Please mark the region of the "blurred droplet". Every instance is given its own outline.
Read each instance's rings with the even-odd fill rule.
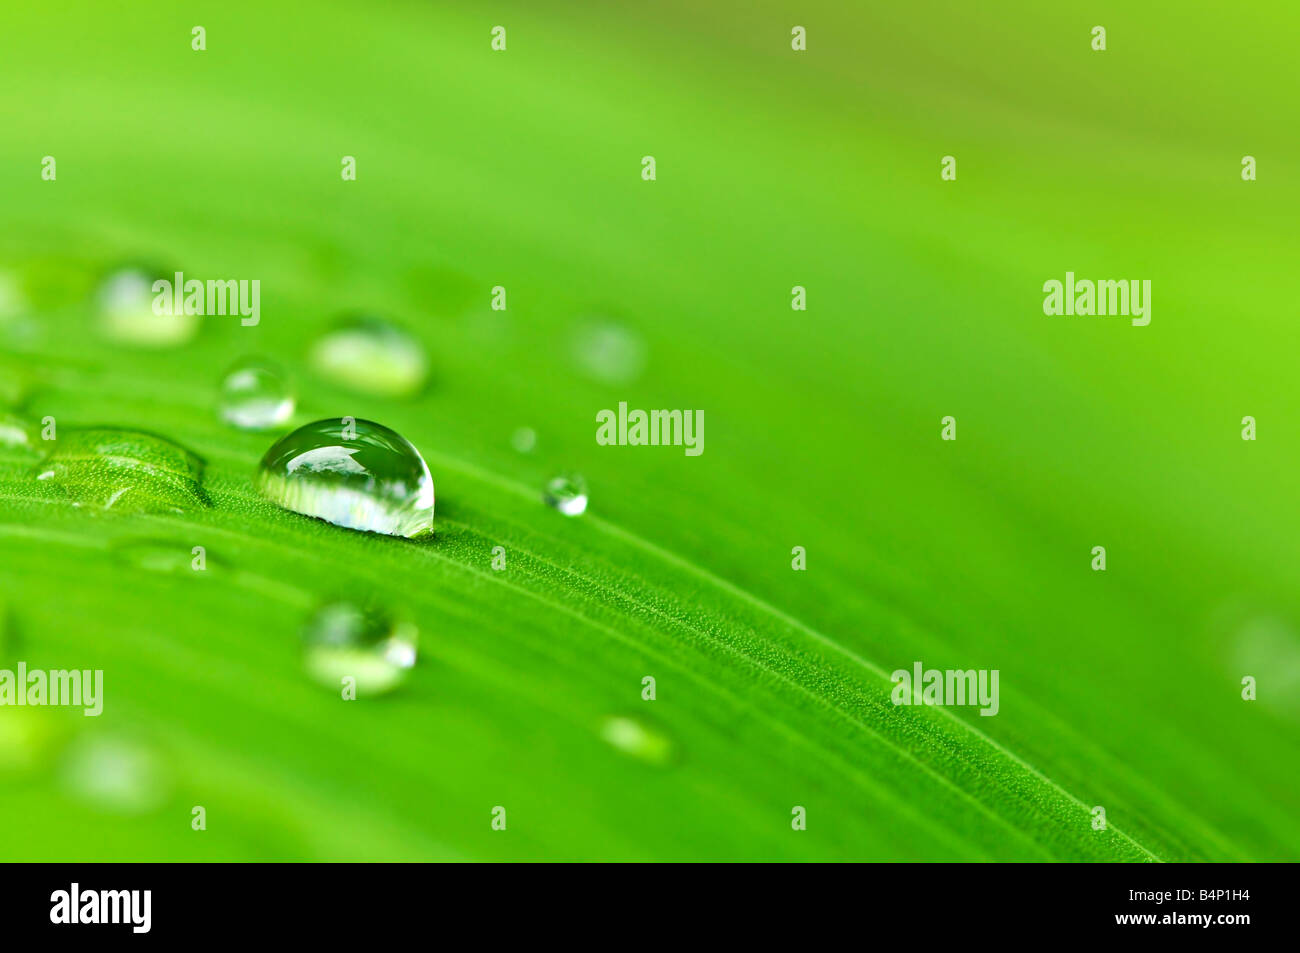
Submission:
[[[103,811],[122,814],[146,814],[158,810],[168,799],[169,785],[162,761],[152,749],[132,739],[113,736],[86,735],[72,744],[65,755],[61,775],[66,790],[73,796]]]
[[[557,476],[548,483],[544,493],[544,500],[547,504],[567,516],[577,516],[585,513],[588,503],[587,487],[585,479],[581,475],[569,473]]]
[[[511,440],[512,447],[519,453],[530,453],[536,448],[537,436],[535,430],[529,427],[520,427],[513,434]]]
[[[312,347],[309,359],[314,370],[324,378],[359,392],[386,397],[411,397],[425,386],[428,374],[428,362],[423,346],[408,332],[381,318],[370,316],[357,316],[346,319],[320,337]]]
[[[372,421],[349,418],[331,418],[304,425],[275,443],[261,460],[257,476],[258,489],[268,499],[289,510],[357,530],[414,538],[433,534],[435,488],[426,463],[417,449],[398,433]]]
[[[35,453],[33,428],[30,422],[21,416],[8,412],[0,411],[0,447],[11,448]]]
[[[101,284],[97,293],[100,327],[107,338],[120,343],[142,347],[157,348],[174,347],[188,342],[197,332],[200,315],[185,314],[183,289],[171,289],[172,276],[160,274],[151,269],[129,266],[110,273]],[[156,297],[153,287],[155,280],[168,280],[168,292]],[[155,298],[162,303],[155,312]],[[179,307],[173,307],[174,299],[179,299]]]
[[[414,626],[403,622],[395,622],[382,612],[341,602],[324,605],[308,619],[302,633],[305,665],[309,675],[325,687],[341,691],[344,677],[354,678],[358,696],[382,694],[398,686],[416,661],[418,634]]]
[[[256,431],[273,429],[289,419],[295,407],[295,397],[287,378],[274,363],[257,358],[241,360],[231,368],[222,380],[218,411],[222,420],[238,429]]]
[[[612,716],[605,719],[601,731],[602,738],[618,750],[648,764],[663,766],[671,762],[673,751],[672,743],[664,734],[647,726],[639,720],[623,716]]]
[[[1252,614],[1237,624],[1232,649],[1233,676],[1238,680],[1245,675],[1255,676],[1257,682],[1257,703],[1265,707],[1286,710],[1293,716],[1300,712],[1300,633],[1282,618],[1268,614]]]
[[[591,379],[604,384],[627,384],[639,378],[645,368],[647,357],[647,346],[638,334],[625,326],[608,321],[587,321],[577,328],[573,341],[573,355],[578,368]]]

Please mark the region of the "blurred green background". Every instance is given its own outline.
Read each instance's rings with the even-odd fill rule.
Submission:
[[[39,495],[29,452],[0,446],[0,667],[103,668],[106,713],[0,708],[0,855],[7,859],[871,859],[1295,860],[1300,853],[1300,602],[1297,598],[1297,173],[1296,6],[1150,3],[671,3],[647,4],[236,3],[7,5],[0,19],[0,348],[0,398],[11,411],[66,428],[106,424],[161,433],[203,457],[213,507],[178,516],[89,513]],[[428,545],[352,533],[279,511],[256,498],[251,473],[274,436],[231,431],[213,412],[221,373],[245,354],[276,358],[298,382],[298,422],[347,414],[385,422],[425,451],[438,491],[437,538]],[[106,271],[139,259],[197,277],[261,279],[261,325],[210,317],[187,346],[139,351],[98,334],[92,295]],[[311,606],[329,599],[378,600],[420,626],[421,660],[400,692],[347,704],[304,677],[297,632]],[[360,307],[392,317],[428,349],[430,384],[414,399],[369,396],[312,373],[308,349],[339,314]],[[930,667],[1000,669],[1001,712],[894,710],[883,674],[918,660]],[[1041,283],[1065,274],[1152,280],[1152,321],[1043,316]],[[705,452],[595,445],[596,410],[630,406],[704,409]],[[133,539],[209,551],[207,574],[146,572],[119,555]],[[592,487],[589,514],[570,521],[539,503],[541,485],[561,469],[579,470]],[[609,718],[633,719],[662,743],[628,752],[605,739]],[[521,426],[538,435],[531,453],[510,445]],[[942,416],[957,417],[958,441],[939,441]],[[807,287],[808,311],[790,310],[791,286]],[[508,288],[508,311],[489,309],[492,286]],[[940,181],[941,156],[957,157],[957,181]],[[1241,676],[1258,678],[1258,701],[1240,699]],[[1242,156],[1256,156],[1259,181],[1241,181]],[[1088,569],[1094,545],[1107,547],[1107,572]],[[807,27],[808,51],[790,50],[793,25]],[[1091,806],[1105,806],[1110,829],[1091,830]],[[208,830],[191,831],[191,806],[207,808]],[[791,830],[791,806],[807,807],[808,830]],[[1259,440],[1240,439],[1242,416],[1258,419]],[[342,156],[357,157],[357,181],[340,180]],[[656,156],[658,180],[641,180],[641,156]],[[490,570],[492,546],[506,546],[508,570]],[[794,545],[807,547],[808,571],[790,570]],[[658,700],[640,700],[645,674],[658,678]],[[1107,51],[1089,48],[1093,25],[1106,26]],[[490,830],[494,805],[507,807],[508,830]],[[507,27],[507,51],[489,49],[496,24]],[[191,50],[192,26],[206,28],[207,50]],[[617,343],[593,355],[593,328]]]

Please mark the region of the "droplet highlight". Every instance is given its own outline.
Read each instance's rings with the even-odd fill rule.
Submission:
[[[324,605],[309,618],[303,628],[304,662],[308,675],[325,687],[343,691],[345,678],[353,679],[358,696],[383,694],[399,686],[417,659],[418,633],[414,625],[406,622],[396,622],[379,610],[341,602]]]
[[[427,465],[417,449],[397,432],[372,421],[347,417],[324,419],[302,426],[272,445],[260,463],[256,482],[263,496],[286,509],[351,529],[414,538],[433,534],[435,489]]]
[[[410,397],[422,390],[428,378],[428,359],[422,344],[408,332],[382,318],[366,315],[347,318],[316,340],[309,355],[310,366],[322,377],[359,392],[384,397]]]
[[[274,364],[261,358],[249,358],[236,363],[222,379],[218,405],[218,414],[225,423],[242,430],[261,431],[273,429],[283,424],[292,416],[295,406],[295,397],[287,376]]]

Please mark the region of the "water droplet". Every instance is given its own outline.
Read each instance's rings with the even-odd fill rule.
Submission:
[[[273,363],[260,359],[245,359],[235,364],[222,380],[218,410],[222,420],[238,429],[256,431],[273,429],[288,420],[295,408],[295,398],[287,378]]]
[[[203,463],[198,457],[167,439],[143,432],[105,428],[60,431],[54,450],[37,467],[36,478],[63,490],[76,506],[86,504],[123,513],[182,512],[188,508],[210,505],[201,485]]]
[[[640,376],[646,364],[647,350],[645,343],[637,333],[622,325],[606,321],[590,321],[578,327],[573,340],[573,355],[578,368],[591,378],[603,384],[624,384],[632,382]]]
[[[304,425],[272,445],[261,462],[256,482],[264,496],[282,507],[352,529],[415,538],[433,533],[435,489],[426,463],[413,445],[391,429],[365,419],[331,418]]]
[[[302,632],[307,672],[325,687],[341,691],[343,677],[354,678],[358,696],[381,694],[398,686],[416,661],[418,633],[411,623],[395,623],[382,612],[345,603],[332,603],[322,607],[309,618]]]
[[[601,736],[608,743],[617,749],[648,764],[663,766],[672,761],[673,747],[667,736],[635,719],[623,716],[612,716],[605,719],[601,729]]]
[[[30,422],[20,416],[0,410],[0,447],[12,448],[30,452],[34,452],[33,428]]]
[[[190,340],[196,333],[200,319],[198,315],[181,313],[155,314],[153,284],[156,279],[172,279],[150,268],[130,266],[111,272],[100,285],[97,296],[101,329],[107,337],[117,342],[143,347],[162,348],[178,346]]]
[[[511,441],[512,446],[518,453],[530,453],[536,448],[537,435],[534,429],[529,427],[521,427],[516,430],[512,436]]]
[[[143,814],[155,811],[167,800],[169,784],[162,762],[150,748],[126,737],[84,737],[73,744],[67,754],[61,774],[65,788],[73,795],[102,810],[123,814]]]
[[[544,495],[545,502],[567,516],[577,516],[584,513],[588,505],[587,485],[584,478],[577,474],[561,474],[550,481],[547,485]]]
[[[408,397],[420,392],[429,374],[427,358],[421,343],[406,331],[383,319],[371,316],[355,316],[344,320],[321,337],[312,348],[309,359],[314,369],[322,376],[359,392],[387,397]]]

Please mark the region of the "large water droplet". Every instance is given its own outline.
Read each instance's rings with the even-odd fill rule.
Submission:
[[[408,397],[420,392],[429,374],[427,358],[421,343],[407,332],[383,319],[371,316],[354,316],[343,321],[322,336],[313,346],[309,358],[314,369],[322,376],[359,392],[387,397]]]
[[[295,398],[287,378],[277,366],[262,359],[253,358],[240,361],[228,371],[222,382],[218,408],[221,419],[239,429],[255,431],[273,429],[288,420],[295,408]]]
[[[544,493],[544,502],[567,516],[578,516],[585,512],[588,504],[587,485],[584,478],[577,474],[567,473],[555,477],[548,483]]]
[[[197,456],[167,439],[143,432],[105,428],[61,430],[53,451],[36,467],[37,478],[61,489],[77,505],[86,504],[125,513],[181,512],[190,508],[210,505],[201,485],[203,463]]]
[[[149,268],[131,266],[116,270],[108,275],[99,287],[97,297],[101,328],[106,336],[117,342],[143,347],[163,348],[177,346],[190,340],[196,333],[200,319],[199,315],[185,314],[183,307],[175,314],[169,304],[163,314],[155,314],[153,284],[156,279],[172,279]]]
[[[349,418],[331,418],[304,425],[272,445],[261,462],[256,482],[264,496],[287,509],[349,528],[412,538],[433,534],[435,490],[427,465],[415,447],[393,430],[371,421]]]
[[[411,623],[394,623],[385,613],[345,603],[332,603],[322,607],[308,619],[302,633],[307,671],[315,679],[328,688],[339,690],[345,677],[354,678],[358,695],[375,695],[391,690],[403,681],[407,670],[415,664],[418,632]]]
[[[624,716],[612,716],[605,719],[601,729],[601,735],[604,740],[620,751],[646,763],[663,767],[671,761],[674,747],[667,736],[636,719]]]

